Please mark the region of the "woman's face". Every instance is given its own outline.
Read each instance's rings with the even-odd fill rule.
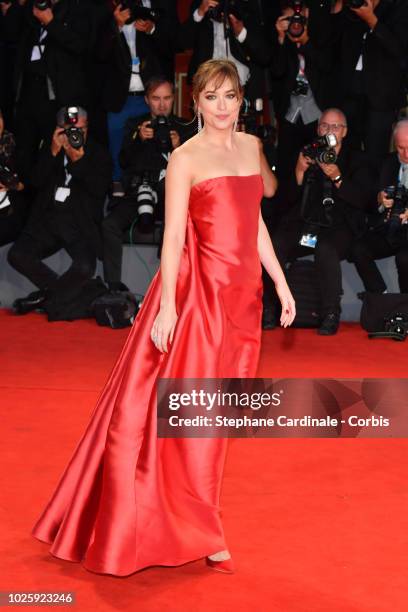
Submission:
[[[229,78],[225,78],[224,82],[216,90],[213,82],[209,82],[203,91],[200,92],[197,105],[198,112],[201,112],[204,118],[204,124],[222,130],[232,127],[238,116],[240,107],[242,100],[233,89],[232,83]]]

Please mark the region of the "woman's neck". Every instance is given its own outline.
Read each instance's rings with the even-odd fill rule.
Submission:
[[[206,141],[206,143],[219,148],[230,150],[234,147],[235,137],[234,139],[235,132],[230,128],[223,130],[212,128],[208,126],[204,126],[203,130],[200,133],[200,137]]]

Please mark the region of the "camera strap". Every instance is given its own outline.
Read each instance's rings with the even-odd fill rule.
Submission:
[[[54,198],[56,202],[60,203],[64,203],[69,197],[71,192],[69,184],[73,176],[67,171],[66,167],[68,163],[67,155],[64,155],[64,182],[63,186],[59,186],[56,188]]]
[[[332,213],[334,205],[333,192],[333,187],[332,183],[328,177],[324,176],[322,184],[322,196],[321,205],[318,206],[318,213],[315,218],[309,216],[307,210],[309,203],[311,192],[311,186],[316,183],[316,176],[315,171],[309,169],[302,195],[301,205],[301,209],[300,213],[302,218],[306,223],[317,227],[318,228],[331,227],[333,223]]]

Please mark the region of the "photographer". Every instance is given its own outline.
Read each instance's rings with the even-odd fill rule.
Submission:
[[[118,199],[116,207],[104,220],[102,224],[104,247],[104,272],[105,280],[111,290],[121,290],[121,268],[123,233],[137,217],[144,222],[148,230],[153,224],[155,219],[163,220],[164,194],[164,181],[170,153],[190,136],[190,131],[181,119],[173,114],[174,94],[174,84],[163,77],[156,77],[147,81],[145,100],[150,113],[128,122],[128,127],[120,154],[120,162],[123,169],[123,181],[126,197]],[[154,210],[142,213],[152,206]]]
[[[296,167],[292,196],[297,203],[282,221],[273,237],[273,243],[278,258],[282,266],[298,257],[313,254],[315,260],[321,296],[321,323],[317,333],[321,335],[332,335],[337,332],[340,319],[340,301],[342,292],[341,269],[340,262],[348,256],[353,236],[361,234],[365,218],[364,211],[372,195],[373,173],[363,153],[350,151],[343,143],[347,130],[345,115],[339,109],[328,109],[321,116],[317,130],[319,139],[310,144],[300,153]],[[264,296],[264,308],[273,309],[276,302],[270,287],[265,287]],[[264,316],[268,320],[268,311]]]
[[[362,145],[372,161],[379,167],[384,157],[389,151],[392,127],[399,109],[406,105],[404,90],[404,74],[403,63],[406,59],[407,50],[408,12],[408,3],[403,0],[344,0],[337,3],[337,8],[342,10],[332,17],[334,29],[333,41],[337,39],[336,54],[338,58],[338,70],[333,76],[333,85],[339,88],[337,104],[344,110],[349,124],[349,142],[354,147],[359,149]]]
[[[86,64],[89,27],[89,8],[87,4],[68,0],[29,0],[22,6],[17,6],[21,14],[19,40],[17,51],[14,88],[16,108],[15,130],[18,147],[18,166],[24,179],[28,182],[33,164],[37,161],[39,147],[42,140],[51,138],[53,130],[53,122],[57,109],[74,99],[83,104],[87,101],[88,90],[86,82]]]
[[[320,3],[310,3],[310,7],[300,0],[292,0],[282,12],[275,25],[277,35],[270,66],[271,73],[273,80],[274,104],[279,126],[278,155],[278,174],[281,180],[280,185],[281,200],[286,204],[286,187],[295,167],[299,149],[313,138],[322,109],[331,105],[330,90],[325,84],[332,68],[330,49],[325,31],[321,31],[319,27],[322,17],[328,16]]]
[[[106,63],[103,104],[108,113],[109,146],[113,162],[114,195],[123,195],[120,183],[121,177],[119,154],[123,140],[125,123],[129,118],[144,114],[149,110],[145,102],[145,84],[152,77],[159,74],[173,82],[174,78],[175,38],[178,24],[175,0],[144,0],[140,3],[128,0],[116,4],[113,15],[106,27],[103,55]]]
[[[15,141],[12,133],[4,129],[4,123],[2,114],[0,110],[0,246],[13,242],[17,238],[21,231],[25,222],[27,214],[27,203],[23,193],[24,186],[15,172]]]
[[[398,274],[399,289],[403,293],[408,293],[408,119],[399,121],[394,130],[394,138],[396,153],[391,154],[383,163],[379,178],[380,190],[377,197],[377,212],[372,219],[371,228],[362,239],[354,243],[351,257],[363,282],[365,290],[369,292],[380,293],[385,292],[387,288],[380,272],[374,261],[394,255]]]
[[[8,258],[9,264],[40,289],[25,298],[16,300],[14,306],[17,313],[24,314],[47,304],[61,305],[80,292],[83,284],[94,275],[97,256],[103,256],[99,225],[102,219],[104,199],[109,185],[111,166],[108,151],[88,137],[87,111],[79,107],[64,107],[57,113],[57,124],[50,145],[45,145],[33,173],[33,184],[39,191],[28,221],[22,233],[9,252]],[[64,248],[72,259],[72,265],[60,277],[41,260]]]
[[[194,74],[201,63],[210,59],[229,59],[235,63],[242,83],[245,89],[245,97],[252,102],[263,97],[265,88],[263,68],[268,63],[270,56],[270,46],[266,39],[256,2],[249,2],[245,0],[203,0],[193,2],[189,19],[181,27],[179,37],[184,48],[192,48],[193,52],[189,66],[187,79],[190,84]]]

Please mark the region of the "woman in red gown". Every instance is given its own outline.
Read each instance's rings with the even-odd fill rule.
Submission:
[[[201,66],[195,76],[193,94],[199,118],[204,120],[204,129],[171,154],[166,179],[165,230],[160,269],[152,281],[126,343],[94,410],[88,426],[45,509],[33,529],[35,537],[52,545],[49,551],[56,557],[82,563],[87,570],[123,576],[152,565],[174,566],[205,557],[208,565],[221,571],[232,571],[232,561],[228,551],[220,517],[219,497],[227,440],[217,438],[157,438],[156,383],[159,378],[192,378],[255,377],[260,350],[262,300],[261,262],[273,279],[282,304],[281,324],[287,327],[293,320],[296,309],[260,213],[260,202],[263,194],[272,195],[275,185],[256,138],[234,130],[242,98],[242,90],[234,63],[221,60],[211,60]]]

